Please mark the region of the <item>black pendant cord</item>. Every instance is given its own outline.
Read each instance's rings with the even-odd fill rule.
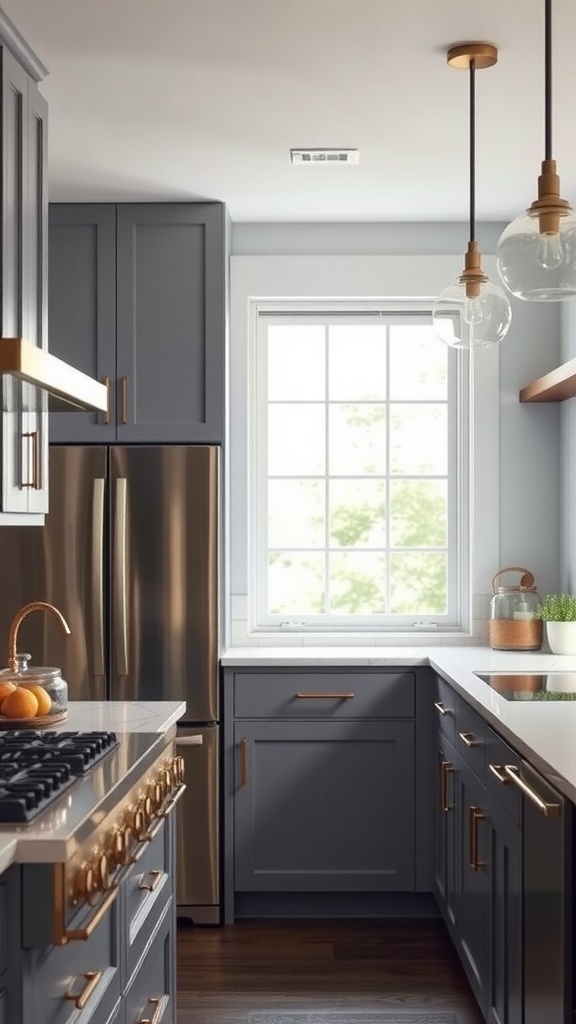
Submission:
[[[470,166],[470,218],[469,241],[475,242],[475,133],[475,61],[472,57],[469,66],[470,96],[470,148],[469,152]]]
[[[552,160],[552,40],[551,17],[552,0],[545,0],[545,160]]]

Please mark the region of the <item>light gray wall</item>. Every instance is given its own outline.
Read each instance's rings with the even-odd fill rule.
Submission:
[[[560,321],[562,304],[526,303],[512,299],[513,325],[500,349],[500,407],[493,412],[500,420],[500,564],[494,566],[494,572],[505,566],[524,566],[534,572],[539,591],[543,593],[558,589],[561,580],[560,503],[560,418],[572,417],[570,436],[574,437],[574,449],[570,454],[570,465],[575,466],[576,435],[576,403],[550,404],[521,405],[518,399],[519,390],[534,378],[554,368],[560,362]],[[364,254],[401,255],[456,254],[464,252],[468,236],[467,224],[335,223],[302,224],[284,223],[248,223],[232,225],[231,251],[233,255],[325,255]],[[481,250],[485,255],[494,254],[503,223],[477,224],[477,236]],[[576,511],[576,470],[569,474],[564,463],[564,476],[571,479],[570,512]],[[572,586],[576,586],[576,540],[574,536],[570,567]],[[576,306],[568,332],[576,355]],[[563,421],[564,461],[569,457],[566,448],[567,428]],[[566,496],[562,506],[564,519],[569,519]],[[486,580],[486,593],[490,591],[490,580]]]
[[[561,589],[576,594],[576,401],[571,399],[560,403],[561,427],[560,459],[561,521]],[[564,302],[561,306],[561,362],[576,358],[576,302]]]

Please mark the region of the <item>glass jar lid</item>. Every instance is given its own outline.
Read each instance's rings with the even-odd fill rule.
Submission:
[[[16,653],[17,666],[15,670],[7,668],[0,671],[0,681],[12,681],[17,684],[22,682],[31,683],[44,683],[57,678],[61,678],[61,669],[57,667],[31,666],[27,663],[31,660],[31,655],[24,653]]]

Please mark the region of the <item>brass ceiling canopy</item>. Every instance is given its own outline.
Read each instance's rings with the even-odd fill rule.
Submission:
[[[108,406],[108,396],[106,386],[55,356],[19,338],[0,338],[0,374],[9,374],[36,386],[58,400],[78,409],[106,413]]]
[[[481,42],[482,43],[466,43],[450,47],[447,52],[447,63],[452,67],[456,69],[469,70],[473,59],[475,68],[479,70],[494,66],[497,62],[498,58],[498,51],[496,47],[490,44]]]

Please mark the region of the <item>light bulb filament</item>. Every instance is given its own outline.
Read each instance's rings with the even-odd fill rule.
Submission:
[[[563,248],[559,231],[552,233],[540,233],[538,238],[537,249],[537,261],[544,269],[554,269],[560,266],[564,257]]]

